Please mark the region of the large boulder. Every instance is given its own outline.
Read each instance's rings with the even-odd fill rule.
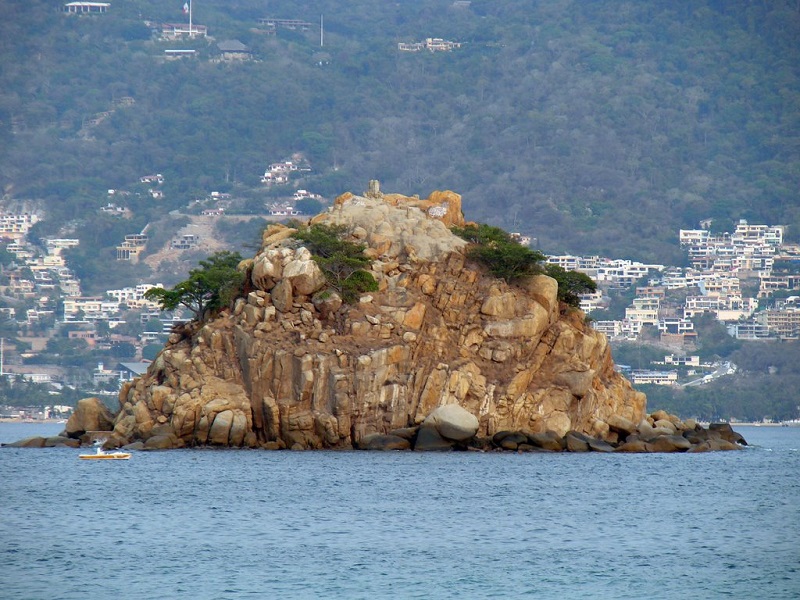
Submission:
[[[710,423],[708,430],[710,435],[714,437],[718,437],[728,442],[743,445],[747,445],[747,443],[741,434],[734,431],[729,423]]]
[[[60,435],[71,438],[78,439],[88,431],[111,431],[114,427],[114,416],[108,408],[97,398],[93,397],[79,400],[75,410],[68,420],[64,432]]]
[[[530,444],[545,450],[554,451],[562,451],[565,447],[564,439],[555,432],[553,431],[549,430],[545,432],[535,433],[528,433],[527,436]]]
[[[479,421],[474,415],[462,407],[456,404],[449,404],[440,407],[433,411],[425,420],[422,424],[433,426],[442,437],[448,440],[459,442],[464,442],[474,437],[478,430],[479,426]]]
[[[681,452],[689,450],[692,445],[687,439],[682,436],[676,435],[661,435],[647,442],[647,448],[649,452]]]

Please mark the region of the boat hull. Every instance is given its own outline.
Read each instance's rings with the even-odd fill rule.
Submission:
[[[101,454],[79,455],[79,458],[83,460],[125,460],[130,459],[131,455],[130,453],[111,453],[109,454]]]

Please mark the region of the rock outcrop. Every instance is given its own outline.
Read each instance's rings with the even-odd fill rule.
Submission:
[[[80,439],[88,433],[95,432],[108,432],[113,429],[115,417],[102,401],[97,398],[93,397],[79,400],[74,411],[67,421],[64,432],[62,432],[61,436],[73,439]]]
[[[293,230],[276,224],[266,229],[259,252],[241,266],[247,271],[248,291],[234,305],[209,321],[191,324],[173,336],[143,377],[124,385],[110,443],[121,445],[157,438],[153,446],[201,445],[300,449],[405,446],[419,441],[447,447],[464,443],[471,435],[488,439],[502,431],[522,431],[552,445],[569,432],[616,444],[635,432],[645,417],[645,397],[615,370],[607,339],[587,326],[583,314],[558,302],[556,281],[541,274],[519,287],[494,278],[465,258],[465,242],[451,233],[449,226],[464,224],[459,194],[435,191],[427,200],[382,194],[374,184],[364,196],[345,194],[312,222],[344,225],[351,239],[364,244],[380,289],[347,306],[335,292],[325,291],[326,281],[307,249],[291,236]],[[448,405],[455,405],[470,418],[428,419]]]

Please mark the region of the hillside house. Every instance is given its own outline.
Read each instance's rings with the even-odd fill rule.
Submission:
[[[676,385],[678,377],[677,371],[663,371],[641,370],[632,370],[630,374],[630,380],[635,385]]]
[[[770,337],[770,331],[765,321],[757,316],[756,318],[728,325],[728,331],[730,335],[740,340],[762,340]]]
[[[772,296],[775,291],[800,289],[800,275],[781,275],[761,274],[759,280],[759,285],[758,298],[767,298]]]
[[[164,39],[177,39],[185,37],[207,37],[207,26],[192,24],[190,29],[189,23],[163,23],[161,26],[161,37]]]
[[[163,284],[159,283],[155,284],[139,284],[134,287],[128,287],[117,289],[107,290],[106,294],[112,298],[120,305],[124,305],[135,309],[146,308],[154,309],[160,306],[158,302],[146,300],[144,295],[150,288],[163,288]]]
[[[39,221],[38,216],[30,213],[12,214],[8,214],[0,213],[0,238],[16,240],[21,240],[27,233],[31,226]]]
[[[193,49],[165,49],[164,52],[165,58],[169,60],[181,59],[182,58],[191,58],[197,56],[197,51]]]
[[[107,12],[111,5],[105,2],[71,2],[64,5],[64,12],[68,14],[93,15],[103,14]]]
[[[767,310],[760,314],[762,319],[762,323],[765,323],[770,334],[784,340],[795,340],[800,339],[800,307],[796,306],[787,306],[781,309]]]
[[[64,322],[72,322],[89,320],[106,319],[119,312],[119,304],[115,302],[109,301],[101,297],[76,297],[74,298],[64,298],[63,305],[63,318]]]
[[[398,43],[398,50],[408,52],[418,52],[423,50],[427,50],[431,52],[448,51],[461,47],[462,43],[449,41],[439,38],[426,38],[425,42],[404,43],[402,42]]]
[[[272,203],[266,205],[269,215],[274,216],[296,216],[301,214],[299,210],[295,208],[292,204],[286,203]]]
[[[170,243],[170,248],[178,250],[188,250],[196,247],[199,242],[199,236],[195,234],[184,234],[174,239]]]
[[[665,355],[664,364],[670,365],[689,366],[700,367],[700,359],[699,355],[684,356],[680,356],[673,354]]]
[[[146,175],[139,178],[140,183],[151,184],[155,184],[159,185],[164,183],[164,179],[163,175],[159,173],[160,174]]]
[[[68,339],[73,340],[82,340],[86,342],[88,347],[95,347],[97,340],[97,333],[93,330],[73,330],[68,332]]]
[[[251,50],[244,44],[238,40],[233,39],[220,42],[216,45],[221,54],[220,59],[223,61],[236,61],[249,60],[253,56]]]
[[[140,233],[141,234],[132,234],[126,235],[123,243],[116,248],[117,252],[117,260],[121,260],[134,262],[134,263],[138,261],[139,254],[144,250],[148,241],[148,236]]]
[[[258,19],[258,23],[268,29],[273,29],[282,28],[292,30],[308,31],[311,28],[312,24],[298,19],[280,19],[268,17]]]

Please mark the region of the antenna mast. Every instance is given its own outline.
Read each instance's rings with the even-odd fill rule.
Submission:
[[[324,15],[321,14],[320,21],[320,47],[324,47],[324,23],[323,19]]]

